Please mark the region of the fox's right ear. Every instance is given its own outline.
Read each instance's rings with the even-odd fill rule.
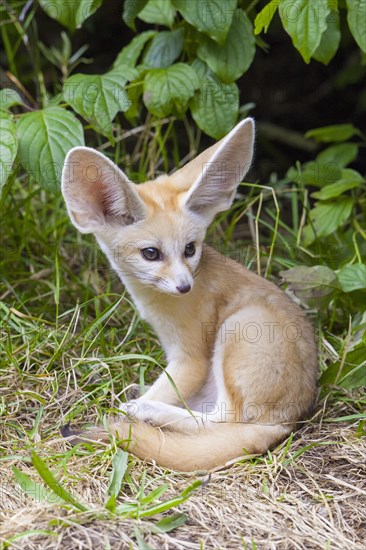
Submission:
[[[254,137],[254,120],[249,117],[240,122],[223,138],[173,174],[171,178],[179,190],[187,192],[184,205],[187,209],[199,215],[208,225],[217,213],[228,209],[232,203],[237,188],[249,169],[253,157]]]
[[[147,211],[133,184],[117,166],[104,155],[93,149],[85,147],[75,147],[69,151],[66,157],[62,173],[61,188],[71,221],[81,233],[93,233],[111,224],[127,225],[143,219],[146,215]]]

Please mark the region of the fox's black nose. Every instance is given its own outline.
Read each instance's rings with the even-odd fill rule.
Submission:
[[[188,293],[191,289],[191,285],[187,284],[185,285],[181,285],[176,287],[176,288],[179,292],[183,294]]]

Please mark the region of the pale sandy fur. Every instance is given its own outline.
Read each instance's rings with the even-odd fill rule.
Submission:
[[[82,169],[76,174],[76,184],[63,177],[63,191],[71,218],[80,231],[93,233],[133,298],[140,313],[154,328],[165,350],[168,366],[143,396],[122,408],[125,414],[109,421],[109,433],[118,435],[122,445],[141,458],[154,460],[166,467],[187,471],[218,466],[243,454],[264,452],[291,432],[306,415],[314,402],[317,372],[316,348],[312,328],[303,311],[278,288],[203,243],[205,231],[215,213],[230,205],[237,183],[214,173],[229,159],[239,163],[244,155],[242,176],[251,160],[253,135],[250,124],[241,123],[230,135],[174,175],[136,186],[123,180],[124,174],[118,171],[118,185],[114,186],[110,174],[94,186],[83,182]],[[101,155],[84,148],[74,149],[73,160],[83,166],[92,158],[105,170],[115,169]],[[146,263],[141,257],[141,249],[148,246],[158,247],[163,255],[163,261]],[[110,435],[102,429],[96,428],[83,435],[90,438],[108,440]],[[190,241],[195,241],[197,251],[193,258],[186,258],[182,252]],[[189,294],[179,295],[175,287],[184,283],[193,287]],[[211,160],[216,162],[208,180],[202,168]],[[86,184],[93,208],[83,207]]]

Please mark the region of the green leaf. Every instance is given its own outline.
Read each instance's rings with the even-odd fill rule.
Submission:
[[[73,31],[77,28],[81,27],[83,22],[99,8],[103,0],[80,0],[77,2],[61,0],[39,0],[39,3],[48,16],[56,20],[63,25]]]
[[[0,90],[0,110],[6,111],[11,107],[17,105],[21,105],[24,103],[23,102],[19,94],[14,90],[9,88],[5,88]]]
[[[113,496],[117,498],[121,490],[122,483],[127,469],[128,459],[128,452],[118,449],[115,454],[112,461],[113,468],[109,483],[107,490],[107,494]]]
[[[341,171],[335,162],[323,163],[316,161],[311,161],[303,165],[300,170],[296,168],[290,168],[287,173],[287,177],[292,181],[295,181],[304,185],[321,187],[335,182],[339,180],[341,176]]]
[[[355,127],[351,124],[339,124],[313,129],[308,131],[305,135],[306,138],[312,138],[319,142],[337,142],[346,141],[356,135],[360,135],[360,131]]]
[[[359,147],[356,143],[342,143],[327,147],[326,149],[317,155],[316,160],[320,163],[325,165],[328,164],[335,164],[339,169],[344,168],[347,166],[357,158]]]
[[[329,301],[334,292],[339,288],[336,274],[329,267],[320,265],[311,267],[303,266],[298,266],[285,271],[280,272],[281,277],[289,284],[289,288],[300,298],[308,302],[312,300],[315,305],[317,301],[324,299]]]
[[[227,0],[223,2],[219,0],[191,1],[193,0],[173,0],[174,5],[188,23],[222,45],[224,43],[233,19],[233,16],[236,8],[237,0]]]
[[[211,70],[225,83],[231,83],[235,81],[247,71],[253,60],[255,53],[255,38],[253,32],[253,26],[249,18],[243,10],[237,9],[235,14],[225,42],[222,46],[214,41],[204,36],[197,50],[198,57],[207,63]]]
[[[96,131],[104,135],[112,140],[113,138],[111,122],[119,111],[125,111],[129,108],[130,104],[124,88],[127,81],[136,78],[138,74],[135,69],[121,65],[102,75],[95,75],[77,74],[70,77],[64,82],[63,96],[65,100],[74,110],[88,121]]]
[[[183,46],[184,34],[183,29],[178,29],[174,31],[165,31],[157,34],[152,41],[150,47],[144,57],[144,64],[149,67],[158,68],[166,68],[173,64],[176,59],[180,56]]]
[[[4,111],[0,111],[0,194],[11,172],[18,147],[18,142],[16,134],[16,129],[14,124],[12,115],[7,113]]]
[[[66,503],[70,504],[76,508],[81,511],[88,511],[88,508],[83,504],[79,502],[65,489],[62,486],[56,479],[43,460],[32,450],[31,456],[33,465],[43,480],[50,489],[61,499]]]
[[[207,71],[207,67],[203,62],[196,60],[192,66],[196,70],[201,82],[201,87],[190,102],[190,108],[193,118],[200,129],[213,138],[219,139],[229,132],[235,125],[237,121],[239,106],[239,92],[236,84],[226,84],[220,81],[211,71]]]
[[[143,99],[146,106],[151,113],[158,117],[162,117],[172,114],[178,116],[183,115],[187,108],[189,99],[193,96],[195,91],[199,86],[199,80],[195,71],[189,65],[182,63],[177,63],[165,69],[153,69],[147,73],[144,82],[144,90]]]
[[[331,9],[331,4],[330,7],[331,11],[326,20],[327,27],[321,38],[320,44],[313,54],[312,57],[316,60],[326,65],[333,59],[338,49],[341,40],[340,21],[338,10]],[[333,3],[333,0],[328,0],[332,3]]]
[[[366,385],[366,372],[365,368],[366,364],[366,344],[360,343],[352,350],[347,353],[341,369],[341,361],[338,361],[332,364],[325,370],[320,378],[320,385],[331,384],[335,384],[348,390],[352,390]]]
[[[315,238],[324,237],[330,235],[334,232],[347,221],[351,214],[354,203],[353,199],[349,197],[339,197],[336,202],[318,202],[315,207],[311,210],[309,214],[312,224],[310,224],[304,228],[304,237],[305,245],[311,244]]]
[[[61,172],[67,152],[74,146],[84,145],[83,129],[81,124],[71,112],[59,107],[52,107],[22,115],[17,123],[17,133],[19,144],[19,158],[26,171],[30,174],[40,183],[49,189],[58,190],[61,176]]]
[[[149,492],[146,496],[141,499],[140,502],[142,504],[149,504],[153,502],[154,500],[158,500],[169,488],[169,484],[164,484]]]
[[[14,476],[16,480],[22,491],[35,500],[41,502],[45,501],[49,503],[56,504],[64,504],[64,500],[55,493],[53,491],[49,491],[42,485],[33,481],[29,476],[14,466],[13,465],[13,470]]]
[[[330,185],[323,187],[321,191],[313,193],[312,196],[317,199],[322,200],[327,200],[336,197],[349,190],[353,188],[359,187],[363,184],[365,180],[359,173],[354,170],[350,169],[344,169],[340,180]]]
[[[338,279],[341,287],[344,292],[351,292],[355,290],[366,289],[366,265],[360,263],[358,264],[348,265],[342,268],[338,273]]]
[[[279,0],[273,0],[267,4],[257,15],[254,23],[255,25],[254,34],[257,35],[261,33],[264,28],[265,33],[267,33],[270,24],[278,8]]]
[[[121,65],[125,65],[131,67],[135,67],[139,57],[146,43],[158,33],[155,31],[145,31],[137,36],[125,47],[121,51],[118,55],[114,63],[113,68],[118,67]]]
[[[330,12],[328,0],[317,0],[316,2],[307,0],[280,0],[279,7],[279,13],[284,28],[291,38],[294,45],[301,55],[306,63],[309,63],[313,54],[319,46],[323,34],[327,26],[326,19]]]
[[[346,0],[347,4],[347,17],[348,25],[353,36],[356,42],[363,52],[366,53],[366,0]]]
[[[123,19],[127,26],[134,30],[136,30],[135,24],[135,20],[138,14],[141,12],[148,2],[148,0],[124,0],[123,7]]]
[[[145,22],[148,23],[164,25],[172,28],[176,12],[170,0],[149,0],[143,10],[139,13],[138,17]]]
[[[178,513],[172,515],[168,517],[165,517],[156,523],[153,528],[153,531],[159,533],[168,533],[185,524],[190,517],[183,513]]]

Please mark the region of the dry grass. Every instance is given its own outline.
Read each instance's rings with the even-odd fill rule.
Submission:
[[[354,408],[340,403],[319,410],[314,419],[297,433],[288,450],[284,444],[271,454],[234,465],[229,469],[215,472],[209,477],[203,472],[191,475],[166,472],[155,466],[142,463],[135,458],[130,458],[129,481],[124,484],[118,502],[133,501],[134,486],[139,487],[144,474],[150,490],[167,481],[170,487],[164,498],[179,494],[192,480],[201,477],[205,484],[178,510],[187,514],[188,519],[184,525],[167,534],[152,534],[154,521],[123,519],[107,514],[103,505],[109,480],[111,456],[104,447],[97,447],[85,455],[77,453],[62,461],[69,447],[52,432],[60,420],[60,401],[49,406],[40,430],[49,432],[49,437],[42,441],[35,437],[36,448],[52,462],[56,455],[58,464],[57,474],[80,501],[91,504],[92,512],[82,513],[56,506],[46,502],[36,502],[24,493],[13,479],[12,466],[17,466],[33,478],[37,478],[32,465],[23,460],[29,456],[29,442],[14,437],[16,426],[22,425],[24,431],[31,430],[34,411],[30,401],[18,402],[18,410],[2,426],[2,451],[7,460],[0,462],[0,478],[2,493],[0,504],[0,540],[12,540],[14,536],[36,529],[50,534],[33,534],[12,542],[11,548],[28,549],[124,548],[195,549],[270,548],[293,549],[325,548],[340,549],[363,549],[366,538],[366,487],[365,440],[356,436],[354,424],[330,420],[354,412]]]

